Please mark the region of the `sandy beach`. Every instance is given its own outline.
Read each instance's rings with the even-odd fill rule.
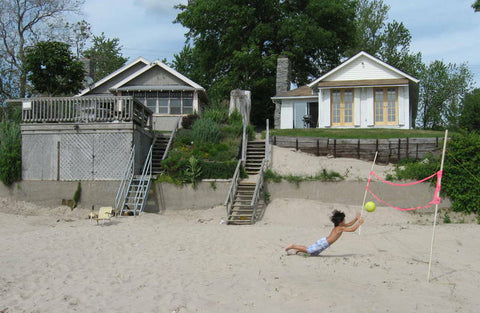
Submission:
[[[285,254],[284,247],[290,243],[311,244],[330,230],[329,214],[334,207],[344,209],[348,218],[354,215],[355,208],[337,204],[324,204],[309,200],[293,199],[274,199],[262,220],[253,226],[229,226],[220,223],[225,214],[223,207],[194,211],[189,210],[115,219],[102,225],[91,224],[89,220],[73,218],[59,209],[57,214],[26,215],[5,213],[9,208],[1,207],[0,220],[0,312],[302,312],[477,312],[480,300],[476,294],[480,273],[478,251],[480,226],[475,224],[440,224],[437,231],[431,282],[426,282],[432,226],[415,224],[413,215],[379,208],[368,216],[360,234],[346,234],[318,257]]]
[[[263,219],[252,226],[228,226],[222,223],[226,210],[221,206],[205,210],[166,211],[161,214],[144,214],[139,217],[113,218],[111,222],[98,225],[87,220],[88,210],[63,207],[51,209],[3,198],[0,202],[0,312],[259,312],[463,312],[477,312],[480,301],[477,290],[480,279],[479,247],[480,241],[480,225],[474,223],[456,224],[443,224],[441,220],[437,227],[430,283],[426,281],[432,231],[432,213],[406,213],[382,207],[367,215],[360,233],[347,233],[318,257],[287,254],[283,249],[291,243],[308,245],[328,234],[332,226],[328,216],[333,209],[345,210],[348,219],[353,218],[358,207],[300,199],[275,198],[268,206]],[[364,162],[363,168],[369,169],[370,163]]]

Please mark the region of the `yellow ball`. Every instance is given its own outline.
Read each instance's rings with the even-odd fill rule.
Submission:
[[[375,203],[371,201],[370,201],[366,203],[365,206],[366,211],[371,212],[375,211],[376,207]]]

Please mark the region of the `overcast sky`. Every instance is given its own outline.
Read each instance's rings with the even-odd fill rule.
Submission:
[[[480,88],[480,12],[476,14],[470,6],[475,0],[383,0],[390,6],[389,19],[403,22],[412,34],[412,40],[411,51],[422,53],[424,62],[428,63],[437,59],[446,62],[458,63],[467,62],[475,77],[476,86]],[[172,23],[179,11],[173,8],[175,4],[188,2],[186,0],[87,0],[84,8],[85,18],[92,26],[92,30],[95,35],[104,32],[108,38],[118,37],[123,48],[123,55],[131,59],[142,56],[152,61],[165,58],[170,62],[175,54],[181,50],[185,41],[184,35],[186,31],[181,25]]]

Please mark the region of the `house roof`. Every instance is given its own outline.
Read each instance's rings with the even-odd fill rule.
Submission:
[[[307,85],[310,87],[312,87],[317,84],[324,80],[333,74],[336,73],[345,67],[361,57],[365,57],[378,64],[386,68],[403,77],[418,84],[419,80],[405,73],[390,65],[371,55],[363,51],[362,51],[357,54],[330,71],[319,78]]]
[[[109,89],[112,90],[118,90],[129,82],[157,66],[161,68],[179,79],[196,90],[205,91],[205,89],[201,86],[186,77],[163,63],[157,60],[144,67],[121,81]],[[152,89],[152,86],[149,87]]]
[[[305,97],[303,98],[309,97],[316,98],[318,95],[314,92],[312,88],[306,85],[295,89],[288,91],[275,95],[272,99],[277,99],[292,98]]]
[[[97,82],[89,86],[83,90],[78,94],[75,96],[82,96],[86,94],[90,91],[96,88],[105,83],[114,77],[130,68],[139,63],[143,63],[146,67],[150,62],[144,58],[143,57],[139,57],[132,62],[127,64],[108,75]]]

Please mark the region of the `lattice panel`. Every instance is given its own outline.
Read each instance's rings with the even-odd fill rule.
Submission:
[[[61,180],[108,180],[112,179],[116,180],[122,178],[129,158],[131,147],[131,135],[127,133],[100,133],[96,134],[66,134],[62,136],[60,147],[61,152],[60,159],[60,176]]]
[[[94,180],[93,150],[95,138],[95,134],[66,134],[62,136],[60,147],[60,180]]]
[[[104,133],[100,134],[96,134],[94,150],[95,160],[94,164],[95,178],[97,180],[122,179],[129,160],[131,149],[131,134],[123,133]]]

